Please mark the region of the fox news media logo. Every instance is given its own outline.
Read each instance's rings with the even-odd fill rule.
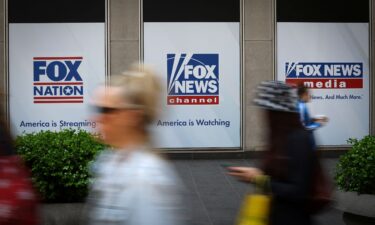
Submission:
[[[196,105],[219,104],[219,54],[167,54],[167,76],[168,88],[167,105]]]
[[[314,89],[354,89],[363,88],[363,63],[352,62],[350,63],[316,63],[304,62],[300,63],[290,62],[285,63],[286,82],[290,84],[299,84],[303,83],[307,87]]]
[[[33,57],[33,87],[34,103],[83,103],[83,81],[78,71],[80,65],[81,65],[83,57]]]

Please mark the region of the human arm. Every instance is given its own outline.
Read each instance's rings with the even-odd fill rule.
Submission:
[[[323,122],[326,119],[328,122],[328,118],[322,119],[314,118],[310,118],[307,107],[305,102],[300,101],[298,104],[298,107],[300,115],[300,120],[303,126],[308,130],[314,130],[322,126]]]
[[[329,120],[327,116],[322,115],[318,115],[319,116],[315,116],[313,119],[313,121],[319,123],[323,125],[329,121],[327,120]]]
[[[228,167],[229,172],[228,174],[233,176],[237,178],[242,181],[247,182],[254,182],[255,178],[258,176],[263,174],[263,170],[262,172],[260,169],[252,167]]]
[[[302,131],[297,134],[294,134],[288,137],[286,151],[287,163],[285,164],[287,173],[284,178],[275,177],[274,174],[267,174],[270,178],[271,192],[275,197],[290,200],[301,200],[307,195],[311,180],[313,156],[313,152],[308,135]],[[238,178],[239,180],[247,182],[254,182],[256,177],[264,174],[264,172],[258,168],[248,167],[228,167],[229,174]]]

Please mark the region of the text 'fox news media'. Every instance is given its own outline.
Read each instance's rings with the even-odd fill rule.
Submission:
[[[303,84],[307,87],[313,89],[363,89],[363,63],[354,62],[344,63],[340,62],[324,63],[300,62],[287,62],[285,65],[286,82],[290,84],[296,84],[294,85]]]

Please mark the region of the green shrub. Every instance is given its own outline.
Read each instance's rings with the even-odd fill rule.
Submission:
[[[88,170],[90,162],[92,162],[97,153],[104,149],[105,145],[99,142],[93,135],[86,131],[82,130],[77,130],[67,129],[56,132],[50,131],[43,131],[36,133],[24,134],[16,138],[15,145],[17,152],[24,160],[26,164],[31,170],[33,183],[39,191],[42,197],[45,202],[72,202],[83,201],[88,192],[89,176]]]
[[[340,190],[357,192],[360,194],[375,194],[375,136],[365,136],[362,140],[354,139],[349,139],[347,143],[352,144],[352,148],[347,152],[339,158],[339,161],[336,168],[335,180]]]

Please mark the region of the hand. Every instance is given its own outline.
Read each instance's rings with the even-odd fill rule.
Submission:
[[[314,118],[314,122],[318,122],[319,123],[324,124],[328,122],[328,117],[326,116],[318,116]]]
[[[253,182],[254,178],[259,175],[262,175],[263,173],[262,171],[257,168],[251,167],[230,167],[226,168],[230,171],[228,174],[238,178],[239,179],[246,182]]]
[[[328,117],[322,115],[318,115],[320,116],[317,116],[312,119],[313,121],[314,122],[320,124],[320,126],[322,126],[326,125],[326,124],[328,121]]]

